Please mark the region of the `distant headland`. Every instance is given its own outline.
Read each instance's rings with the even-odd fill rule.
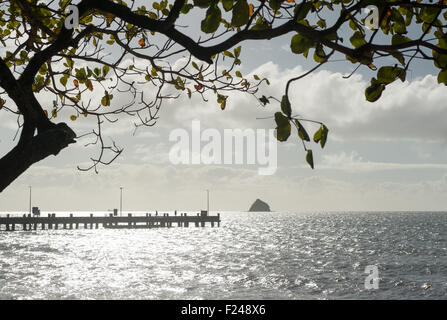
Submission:
[[[256,200],[251,206],[249,210],[249,212],[270,212],[270,206],[265,202],[259,199],[256,199]]]

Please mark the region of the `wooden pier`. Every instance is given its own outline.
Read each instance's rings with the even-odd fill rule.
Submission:
[[[203,212],[196,215],[188,215],[185,213],[170,215],[166,213],[159,215],[158,213],[154,215],[150,214],[134,216],[130,213],[126,216],[115,216],[111,214],[108,216],[95,216],[91,213],[90,216],[76,217],[71,214],[67,217],[58,217],[54,214],[50,214],[46,217],[34,216],[30,214],[25,214],[21,217],[11,217],[9,214],[5,217],[0,217],[0,231],[23,231],[61,229],[97,229],[101,226],[109,229],[133,229],[169,227],[187,227],[192,226],[199,227],[205,227],[206,223],[210,223],[211,227],[220,226],[220,213],[215,216],[210,216]]]

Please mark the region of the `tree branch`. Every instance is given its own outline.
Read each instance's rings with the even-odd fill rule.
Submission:
[[[24,144],[19,144],[0,160],[0,171],[1,175],[0,184],[0,192],[2,192],[5,188],[25,171],[33,164],[51,155],[57,155],[62,149],[75,142],[74,138],[76,137],[75,133],[64,123],[58,123],[55,127],[44,132],[32,138],[31,140]]]

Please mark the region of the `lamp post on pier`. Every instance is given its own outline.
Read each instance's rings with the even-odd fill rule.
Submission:
[[[32,212],[32,186],[29,186],[29,214],[33,213]]]
[[[120,218],[122,215],[122,201],[123,187],[120,187]]]
[[[207,213],[209,216],[209,191],[207,188],[206,192],[207,190]]]

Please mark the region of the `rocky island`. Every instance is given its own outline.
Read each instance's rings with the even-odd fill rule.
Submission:
[[[251,206],[249,210],[249,212],[269,212],[271,211],[269,205],[265,202],[259,199],[256,199],[256,200]]]

